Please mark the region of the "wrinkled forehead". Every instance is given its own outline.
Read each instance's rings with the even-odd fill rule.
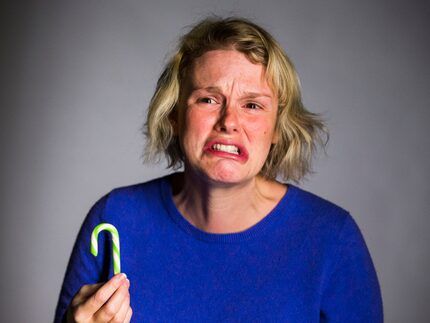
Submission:
[[[267,69],[265,65],[250,58],[250,56],[230,46],[225,48],[215,49],[206,51],[201,55],[193,58],[193,60],[188,61],[188,66],[183,68],[181,76],[181,90],[188,90],[193,87],[217,86],[216,82],[229,81],[236,81],[247,85],[252,92],[256,92],[261,91],[275,95],[276,92],[271,84],[273,84],[267,74]]]

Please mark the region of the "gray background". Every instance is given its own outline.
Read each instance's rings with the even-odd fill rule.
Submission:
[[[141,154],[144,140],[139,130],[144,118],[147,105],[168,52],[173,50],[178,35],[185,31],[184,27],[209,13],[242,15],[251,18],[272,32],[289,53],[301,77],[305,104],[312,111],[323,113],[331,130],[331,139],[326,155],[320,154],[315,165],[316,172],[303,186],[351,211],[363,231],[374,260],[382,288],[386,322],[428,322],[430,285],[429,228],[429,103],[430,14],[428,1],[234,1],[192,0],[171,2],[159,0],[151,4],[141,1],[76,0],[72,1],[2,1],[1,14],[1,182],[0,200],[1,254],[1,322],[48,322],[52,319],[67,261],[80,224],[91,205],[112,187],[144,181],[166,173],[163,165],[142,165]]]

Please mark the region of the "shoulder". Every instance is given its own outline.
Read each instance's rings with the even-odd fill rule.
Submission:
[[[354,219],[348,211],[341,207],[325,199],[297,187],[291,185],[291,191],[294,196],[293,201],[294,205],[293,210],[294,214],[293,221],[306,238],[306,244],[312,251],[313,256],[320,253],[326,268],[325,270],[326,278],[339,268],[346,268],[346,266],[356,266],[372,270],[373,266],[370,255],[361,231]]]
[[[314,237],[313,239],[328,241],[331,244],[342,244],[347,242],[352,239],[353,240],[357,239],[361,240],[361,233],[357,225],[349,211],[326,199],[293,185],[289,185],[289,191],[286,195],[291,194],[290,199],[291,220],[295,223],[309,234]]]
[[[330,201],[326,199],[315,194],[293,185],[289,184],[288,183],[288,187],[294,196],[296,203],[303,211],[317,211],[325,213],[329,213],[344,214],[349,213],[345,209]]]
[[[349,212],[343,208],[332,202],[315,194],[290,184],[289,183],[287,195],[290,194],[290,199],[292,204],[292,208],[296,214],[300,214],[301,217],[306,217],[313,221],[334,222],[342,222],[349,218],[350,216]]]
[[[133,184],[112,189],[109,193],[105,195],[104,200],[105,198],[106,207],[111,207],[119,203],[122,204],[126,203],[127,204],[144,203],[149,200],[149,201],[154,202],[160,199],[170,188],[170,177],[173,175],[165,175],[165,176],[153,179],[145,182]]]
[[[169,187],[169,179],[170,175],[166,176],[150,180],[146,182],[129,185],[116,188],[113,189],[97,201],[91,209],[88,216],[90,218],[96,217],[100,221],[117,221],[118,218],[129,217],[132,215],[148,213],[152,209],[161,207],[163,203],[164,193]]]

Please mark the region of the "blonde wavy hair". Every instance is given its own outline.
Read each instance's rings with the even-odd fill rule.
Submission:
[[[260,173],[264,177],[272,179],[279,176],[286,180],[298,182],[311,171],[311,164],[316,148],[321,145],[325,146],[328,140],[328,133],[320,116],[306,110],[302,103],[299,79],[292,63],[280,45],[269,33],[259,26],[245,19],[234,17],[225,18],[211,17],[203,20],[198,23],[186,34],[180,38],[178,48],[166,65],[157,83],[155,92],[150,102],[147,118],[144,128],[144,132],[147,137],[147,141],[144,155],[146,160],[152,160],[161,154],[165,154],[168,160],[168,167],[178,169],[183,165],[184,157],[180,147],[178,138],[174,133],[170,118],[180,97],[181,86],[186,76],[187,69],[195,59],[208,51],[218,49],[234,49],[242,53],[253,63],[265,65],[267,81],[277,95],[279,104],[276,128],[278,140],[271,148],[266,161]]]

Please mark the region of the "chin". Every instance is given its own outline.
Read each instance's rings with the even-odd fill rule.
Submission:
[[[243,183],[257,176],[258,171],[254,176],[252,171],[249,169],[249,165],[240,164],[236,161],[223,159],[215,162],[211,161],[206,163],[202,163],[196,167],[192,167],[190,164],[186,165],[186,168],[197,176],[209,183],[213,183],[219,185],[223,184],[227,185]]]
[[[219,184],[226,184],[226,185],[242,183],[250,179],[249,174],[245,174],[239,170],[235,168],[224,168],[218,169],[220,168],[216,169],[212,169],[207,172],[205,174],[208,179],[212,182]]]

